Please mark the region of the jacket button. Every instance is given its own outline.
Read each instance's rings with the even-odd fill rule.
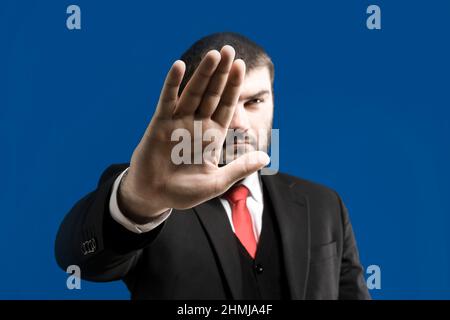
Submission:
[[[257,274],[261,274],[264,270],[263,266],[261,265],[263,264],[256,264],[255,266],[255,270]]]

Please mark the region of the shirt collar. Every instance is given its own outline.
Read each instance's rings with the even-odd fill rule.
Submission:
[[[239,183],[240,184],[244,185],[250,192],[251,197],[256,201],[262,203],[263,196],[262,192],[262,188],[260,178],[258,174],[258,172],[255,172],[248,176]]]

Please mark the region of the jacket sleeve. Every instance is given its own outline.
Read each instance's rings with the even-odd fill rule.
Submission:
[[[339,196],[338,195],[342,219],[344,239],[343,240],[343,250],[340,273],[339,294],[339,299],[343,299],[364,300],[371,299],[364,276],[364,271],[359,259],[359,255],[355,238],[347,209]]]
[[[113,183],[123,170],[127,168],[128,164],[110,166],[101,176],[96,190],[90,193],[76,203],[64,219],[58,231],[55,242],[55,254],[58,265],[65,271],[69,265],[77,265],[80,269],[82,278],[91,281],[111,281],[124,278],[134,267],[139,259],[143,248],[150,244],[157,236],[163,227],[164,223],[149,232],[138,234],[129,231],[112,218],[109,209],[109,200]]]

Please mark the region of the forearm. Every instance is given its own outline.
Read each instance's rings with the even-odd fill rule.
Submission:
[[[79,201],[66,216],[59,229],[55,244],[55,255],[59,266],[65,270],[70,265],[79,265],[82,278],[95,281],[109,281],[122,278],[134,267],[139,257],[141,249],[148,245],[157,235],[161,229],[162,225],[149,232],[142,234],[133,233],[115,221],[111,216],[109,209],[109,202],[113,183],[124,167],[118,167],[106,170],[102,177],[96,190]]]

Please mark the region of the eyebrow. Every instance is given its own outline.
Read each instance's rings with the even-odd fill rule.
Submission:
[[[269,90],[263,89],[265,90],[260,90],[260,91],[248,97],[240,97],[239,100],[252,100],[262,96],[266,94],[269,94],[270,92]]]

